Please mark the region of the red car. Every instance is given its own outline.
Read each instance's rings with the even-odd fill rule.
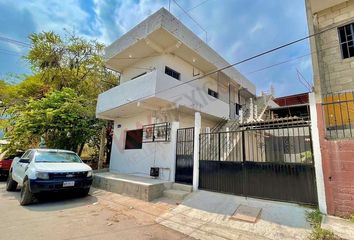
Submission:
[[[17,152],[16,154],[12,155],[7,155],[6,152],[2,154],[0,154],[0,177],[7,177],[13,160],[16,157],[21,157],[23,154],[23,152]]]

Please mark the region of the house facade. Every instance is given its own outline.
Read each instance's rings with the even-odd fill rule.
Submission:
[[[323,170],[324,187],[328,213],[343,216],[347,216],[354,213],[354,112],[354,42],[353,38],[354,34],[354,1],[334,0],[306,0],[306,7],[308,20],[308,24],[310,35],[315,35],[310,40],[312,52],[312,59],[314,75],[315,99],[317,114],[317,126],[319,133],[320,157],[322,162]]]
[[[249,99],[254,97],[256,92],[255,86],[234,68],[229,68],[221,72],[217,70],[230,64],[226,61],[168,11],[162,8],[125,34],[106,48],[106,66],[120,73],[120,85],[99,95],[96,112],[98,118],[114,121],[114,130],[110,166],[110,171],[143,176],[149,176],[152,171],[159,169],[159,178],[173,182],[175,177],[177,129],[194,127],[195,121],[195,112],[201,113],[201,128],[212,128],[223,119],[238,119],[241,104],[246,106]]]

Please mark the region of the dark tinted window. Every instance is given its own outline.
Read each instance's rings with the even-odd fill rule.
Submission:
[[[354,25],[353,23],[338,28],[339,39],[341,48],[342,56],[343,59],[349,58],[354,56],[354,44],[353,39],[354,29]]]
[[[213,98],[218,98],[218,93],[216,91],[209,89],[208,90],[208,95],[215,97]]]
[[[142,147],[143,133],[143,129],[138,129],[136,130],[131,130],[126,132],[126,136],[125,149],[141,149]]]
[[[179,73],[176,71],[166,66],[165,69],[165,74],[166,74],[178,80],[180,80],[180,73]]]

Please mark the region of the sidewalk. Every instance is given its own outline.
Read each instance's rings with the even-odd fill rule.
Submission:
[[[332,216],[324,216],[322,220],[322,228],[332,231],[334,234],[344,239],[350,240],[354,240],[354,223],[353,223],[348,220]]]
[[[308,209],[295,204],[261,200],[236,196],[204,191],[198,191],[191,194],[189,198],[176,208],[169,212],[160,216],[157,220],[158,223],[191,237],[198,239],[242,239],[263,240],[267,239],[276,240],[281,240],[306,239],[311,230],[310,226],[306,220],[306,211]],[[256,223],[251,223],[230,219],[230,217],[235,211],[240,204],[255,207],[262,208],[260,217]]]

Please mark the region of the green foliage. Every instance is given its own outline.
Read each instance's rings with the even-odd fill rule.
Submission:
[[[10,121],[13,129],[9,135],[10,147],[12,151],[25,146],[28,147],[38,145],[41,135],[46,141],[47,147],[65,149],[77,151],[79,145],[84,142],[93,135],[101,128],[101,124],[97,121],[92,113],[94,110],[89,101],[82,96],[77,95],[73,89],[64,88],[60,91],[54,91],[48,94],[44,98],[37,100],[31,100],[28,104],[15,108],[11,114],[16,117]]]
[[[309,223],[313,226],[316,227],[316,226],[320,226],[322,221],[322,215],[319,209],[317,209],[313,211],[307,211],[306,214],[306,218]]]
[[[38,146],[39,139],[43,136],[48,147],[70,149],[80,153],[85,143],[95,142],[104,123],[95,119],[95,107],[98,94],[118,84],[118,77],[111,71],[104,67],[103,51],[105,46],[95,41],[89,41],[68,32],[64,37],[52,32],[43,32],[30,35],[31,49],[25,58],[31,65],[33,75],[27,76],[18,84],[11,84],[0,80],[0,114],[7,117],[1,121],[1,128],[7,128],[6,136],[10,141],[9,147],[12,151]]]
[[[315,227],[311,233],[309,237],[309,240],[339,240],[339,238],[335,236],[333,232],[329,231],[330,230],[323,229],[320,227]]]
[[[353,222],[354,224],[354,215],[352,215],[350,219],[352,223]]]
[[[65,87],[75,89],[78,93],[95,98],[100,93],[111,87],[117,83],[117,77],[104,67],[103,51],[105,46],[95,41],[89,41],[74,35],[68,32],[63,38],[53,32],[43,32],[30,35],[30,39],[33,46],[26,58],[30,62],[33,71],[39,73],[46,83],[59,90]]]
[[[311,151],[305,151],[307,152],[302,152],[300,155],[302,164],[303,163],[311,163],[313,158],[312,153]]]
[[[334,235],[334,233],[328,230],[324,229],[321,228],[322,217],[323,217],[319,209],[317,209],[313,211],[307,211],[306,214],[307,221],[311,224],[312,228],[312,231],[309,237],[309,240],[339,240],[339,238]]]

